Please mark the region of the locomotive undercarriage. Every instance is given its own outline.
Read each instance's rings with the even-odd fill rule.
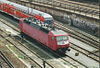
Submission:
[[[60,52],[65,53],[68,51],[70,51],[70,49],[68,48],[60,48],[56,51]]]
[[[20,32],[21,38],[24,38],[25,34],[26,33]]]

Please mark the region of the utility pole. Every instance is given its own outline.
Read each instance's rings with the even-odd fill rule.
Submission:
[[[2,63],[0,61],[0,68],[2,68]]]
[[[43,68],[46,68],[46,62],[44,58],[43,61]]]

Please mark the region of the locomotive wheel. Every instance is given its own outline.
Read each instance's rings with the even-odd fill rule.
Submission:
[[[67,49],[69,51],[72,49]]]
[[[25,34],[22,32],[20,32],[21,37],[24,38]]]
[[[65,48],[61,48],[63,49],[58,49],[58,52],[65,53],[67,53],[65,52],[69,49]]]

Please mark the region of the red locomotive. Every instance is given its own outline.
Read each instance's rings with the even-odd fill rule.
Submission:
[[[22,33],[24,33],[33,38],[42,43],[48,47],[55,51],[59,50],[65,53],[67,49],[68,51],[70,46],[70,45],[68,37],[68,34],[65,32],[61,30],[57,29],[54,29],[52,28],[53,24],[52,26],[53,22],[53,18],[52,16],[48,14],[34,9],[20,5],[6,0],[0,0],[0,11],[4,12],[14,17],[19,19],[20,20],[19,27]]]
[[[69,52],[69,49],[68,49],[70,45],[68,37],[68,34],[65,32],[61,30],[59,30],[55,28],[49,26],[48,28],[48,25],[45,23],[40,23],[42,22],[32,17],[28,17],[30,18],[25,18],[20,20],[19,27],[22,32],[23,33],[24,33],[29,36],[35,39],[48,47],[55,51],[59,51],[57,50],[64,52],[65,53],[67,49]]]

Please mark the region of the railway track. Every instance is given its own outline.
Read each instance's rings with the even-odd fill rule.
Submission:
[[[2,51],[0,51],[0,68],[5,68],[3,67],[8,68],[15,68],[8,58],[4,55]]]
[[[14,45],[14,47],[16,47],[20,51],[29,58],[37,65],[37,68],[43,68],[43,65],[42,65],[43,59],[39,57],[36,53],[30,50],[27,46],[25,46],[26,45],[22,43],[20,38],[20,41],[17,40],[15,40],[15,38],[13,37],[12,38],[9,36],[8,38],[7,36],[9,35],[9,31],[8,34],[6,32],[4,32],[5,30],[0,29],[1,32],[2,32],[2,34],[0,34],[1,37],[4,38],[7,42],[9,42],[10,44]],[[47,67],[50,67],[50,68],[55,68],[47,62],[45,62]],[[25,49],[26,51],[30,51],[29,53],[27,53],[22,50]],[[36,59],[34,59],[34,54],[36,57],[35,57]],[[36,59],[39,59],[37,63]],[[41,65],[38,62],[41,62]],[[21,47],[23,46],[24,48]],[[16,45],[18,45],[16,46]],[[33,54],[31,55],[31,54]],[[21,37],[20,37],[21,38]],[[31,44],[32,45],[32,44]],[[22,49],[21,48],[22,48]],[[41,51],[40,51],[41,52]],[[32,57],[33,57],[33,58]]]
[[[99,0],[94,0],[96,1],[92,0],[77,0],[79,1],[74,0],[70,0],[70,1],[79,2],[85,4],[95,5],[99,5]]]
[[[77,30],[78,29],[72,28],[67,25],[63,25],[62,23],[58,23],[58,20],[57,23],[55,22],[55,27],[59,28],[67,32],[71,33],[72,35],[71,36],[82,41],[82,42],[84,42],[88,44],[91,46],[98,49],[100,46],[99,46],[99,43],[100,43],[99,39],[98,38],[88,34],[87,33],[84,33]],[[66,26],[68,27],[67,29]],[[68,28],[70,28],[68,29]]]
[[[90,37],[88,37],[88,36],[81,33],[77,31],[68,29],[69,28],[64,27],[64,25],[56,23],[56,27],[59,28],[60,26],[60,30],[61,29],[72,34],[71,37],[73,37],[89,45],[89,46],[93,46],[91,47],[96,48],[96,51],[92,52],[91,52],[83,47],[83,48],[72,43],[70,43],[77,47],[81,49],[80,51],[85,51],[85,53],[90,54],[94,54],[92,55],[97,56],[98,60],[99,63],[100,61],[99,60],[100,56],[95,54],[97,52],[99,52],[99,46],[100,48],[99,43],[100,43],[99,40],[97,41]],[[79,34],[80,34],[80,35],[79,36]]]
[[[86,66],[82,63],[76,60],[73,58],[73,60],[78,62],[78,63],[82,65],[83,64],[84,67],[88,67]],[[75,50],[74,47],[73,49]],[[85,54],[87,55],[86,52]],[[72,59],[70,56],[69,57]],[[79,51],[78,49],[77,51]],[[93,57],[92,56],[92,58],[93,58]],[[66,61],[67,61],[67,60],[66,59]],[[97,61],[98,63],[98,60]]]
[[[99,23],[98,22],[100,21],[93,18],[89,17],[91,18],[87,17],[89,15],[87,14],[84,15],[83,13],[83,16],[79,14],[78,15],[72,12],[72,13],[65,11],[58,9],[60,8],[55,7],[55,10],[52,6],[44,5],[41,3],[40,4],[36,2],[33,2],[31,3],[24,1],[26,0],[22,1],[15,1],[18,3],[26,6],[31,7],[35,9],[43,11],[49,13],[54,16],[55,19],[62,22],[63,23],[69,24],[70,26],[71,22],[72,19],[72,24],[72,25],[78,27],[80,30],[80,28],[85,31],[87,32],[86,30],[91,30],[89,31],[88,32],[88,33],[92,33],[91,34],[96,36],[99,37],[99,28],[98,27]],[[77,20],[78,20],[76,24],[75,21]],[[88,18],[90,20],[85,20]],[[96,26],[97,29],[95,29]],[[82,19],[80,18],[83,17]],[[95,17],[94,15],[93,17]],[[71,19],[69,19],[70,17]],[[99,17],[98,18],[99,20]]]
[[[70,59],[73,60],[73,62],[75,62],[75,63],[78,62],[79,64],[82,65],[82,66],[87,67],[88,67],[83,64],[82,63],[76,60],[74,58],[72,58],[69,56]],[[64,59],[60,59],[63,60],[64,62],[68,62],[67,60]],[[69,62],[70,64],[72,64],[73,66],[76,66],[74,64],[72,64],[72,62]],[[62,57],[60,55],[58,55],[59,57]],[[18,42],[17,45],[18,45]],[[21,44],[21,45],[23,45]],[[32,44],[31,44],[32,45]],[[53,52],[52,53],[53,53]],[[56,54],[56,53],[55,53]],[[56,55],[57,56],[57,55]],[[68,58],[68,57],[67,57]],[[53,61],[54,62],[54,61]],[[77,67],[77,66],[76,67]]]
[[[32,3],[26,0],[21,0],[20,2],[32,4],[39,5],[45,7],[52,8],[57,10],[67,12],[65,11],[73,13],[78,14],[89,17],[91,18],[91,17],[95,19],[99,19],[99,13],[100,15],[99,8],[100,7],[92,7],[78,3],[70,2],[71,1],[63,2],[59,1],[55,0],[56,1],[52,0],[51,2],[47,0],[36,0],[32,1]],[[16,2],[18,3],[17,0]],[[45,5],[44,6],[44,4],[45,4]]]
[[[87,3],[75,2],[75,1],[63,0],[58,0],[60,1],[70,3],[76,5],[84,6],[87,7],[97,9],[99,9],[99,5],[98,7],[99,4],[95,5]]]
[[[68,32],[74,35],[71,35],[71,37],[77,38],[76,39],[81,40],[83,42],[87,43],[89,45],[93,47],[96,48],[99,53],[99,49],[98,48],[99,48],[99,41],[97,41],[92,38],[91,38],[86,35],[85,35],[79,32],[74,30],[74,32],[71,30],[66,28],[66,27],[64,27],[64,25],[61,24],[55,23],[57,28],[60,27],[60,29],[64,30],[65,31]],[[87,57],[89,54],[93,54],[94,56],[89,58],[92,58],[98,62],[100,62],[99,60],[100,56],[95,54],[95,53],[90,52],[90,51],[79,46],[77,46],[76,44],[70,42],[73,46],[72,46],[72,49],[76,48],[76,51],[77,49],[80,49],[78,50],[80,52],[81,51],[81,53],[85,54]],[[89,44],[87,42],[90,42],[91,44]],[[80,36],[79,34],[81,34]],[[85,36],[84,38],[83,36]],[[97,45],[96,47],[95,45]],[[95,58],[94,56],[96,56]],[[84,42],[87,41],[87,42]],[[93,45],[90,45],[93,44]],[[86,40],[84,41],[84,40]],[[90,41],[90,40],[92,40]],[[75,33],[74,33],[75,32]],[[83,36],[82,35],[83,35]]]
[[[100,63],[100,59],[99,61],[100,56],[95,54],[96,53],[93,53],[81,47],[76,45],[76,44],[71,43],[72,45],[72,47],[70,48],[74,49],[79,52],[83,54],[96,61],[99,63]],[[91,57],[91,55],[92,55],[92,56]]]
[[[72,32],[70,31],[70,33],[72,33],[78,36],[78,34],[81,34],[81,36],[83,35],[84,37],[83,37],[86,41],[89,41],[90,43],[87,42],[89,44],[92,43],[93,45],[96,45],[96,46],[92,46],[96,48],[100,47],[98,46],[99,45],[99,39],[98,40],[96,40],[97,38],[94,38],[95,37],[91,38],[91,36],[88,35],[87,37],[86,35],[80,32],[79,32],[77,30],[73,30]],[[63,26],[60,26],[63,29],[67,27],[63,27],[64,25],[60,23],[58,24],[58,20],[57,23],[54,24],[58,26],[59,24]],[[83,40],[80,39],[82,42]],[[72,28],[70,28],[71,30]],[[76,34],[75,33],[76,32]],[[37,1],[37,0],[36,0]],[[68,26],[67,26],[68,27]],[[89,37],[88,36],[89,36]],[[81,37],[82,38],[82,37]],[[79,38],[78,38],[79,39]],[[87,39],[86,39],[87,38]],[[87,40],[88,39],[88,40]]]
[[[15,43],[15,42],[12,43],[13,40],[15,39],[13,38],[13,40],[10,39],[10,38],[7,38],[7,39],[5,38],[5,35],[3,34],[2,37],[6,39],[10,43],[15,46],[16,48],[19,48],[17,46],[19,46],[19,43],[24,46],[24,47],[27,48],[28,50],[31,51],[32,53],[34,53],[34,51],[29,49],[29,48],[26,47],[24,44],[22,44],[22,42],[20,42],[20,40],[18,41],[18,40],[15,40],[16,42],[19,42],[19,43]],[[52,60],[52,61],[46,60],[46,64],[49,64],[50,65],[50,62],[52,65],[50,68],[56,68],[56,66],[53,66],[54,65],[53,62],[56,62]],[[63,60],[63,61],[68,62],[67,60],[64,59],[60,59],[60,60]],[[57,57],[57,54],[50,50],[53,54],[56,54],[56,57]],[[77,66],[75,66],[75,65],[69,62],[71,64],[77,68]],[[74,60],[74,61],[77,61],[78,63],[83,64],[79,62],[77,60]],[[39,56],[35,53],[35,55],[37,55],[38,57],[41,58],[40,56]],[[29,43],[28,41],[24,40],[25,42]],[[29,44],[29,45],[33,45],[33,44]],[[60,58],[61,56],[58,55]],[[32,58],[29,59],[33,60]],[[19,49],[22,52],[22,50]],[[43,45],[42,43],[41,45]],[[24,53],[26,55],[26,53]],[[43,67],[41,66],[41,68]],[[16,45],[18,45],[16,46]],[[46,57],[48,57],[46,56]],[[0,35],[1,36],[1,35]],[[3,36],[4,35],[4,36]],[[43,53],[42,53],[43,54]],[[33,57],[33,56],[32,56]],[[52,58],[53,59],[53,58]],[[72,59],[72,58],[71,58]],[[57,61],[58,62],[58,61]],[[47,65],[46,66],[47,66]],[[59,65],[58,65],[59,66]],[[59,68],[59,67],[58,68]]]
[[[93,14],[97,15],[98,16],[100,12],[99,11],[99,4],[98,6],[96,5],[90,5],[83,3],[85,4],[82,3],[70,1],[64,0],[60,0],[58,1],[65,3],[66,5],[66,3],[71,5],[69,6],[74,6],[75,10],[80,11],[82,11],[86,13]],[[79,9],[78,10],[78,8],[79,8]]]
[[[75,65],[69,62],[69,61],[63,59],[60,59],[63,60],[64,62],[67,62],[73,66],[77,68],[77,66],[74,65]],[[82,63],[81,63],[76,60],[74,60],[74,58],[73,58],[74,62],[77,62],[82,65]],[[12,42],[13,40],[12,41],[11,40],[9,41],[9,38],[5,40],[8,40],[8,41],[12,44],[11,42]],[[56,54],[57,57],[57,54],[53,52],[52,50],[50,50],[53,54]],[[48,63],[49,64],[49,63],[53,63],[54,61],[52,61],[51,62],[47,60],[48,62],[50,62]],[[33,51],[30,50],[30,49],[27,49],[33,53]],[[17,44],[13,44],[13,45],[15,45],[16,48],[16,45],[18,45],[18,43]],[[23,45],[19,40],[19,42],[22,45]],[[60,55],[58,55],[59,57],[62,57]],[[56,68],[53,66],[51,68]],[[29,43],[25,40],[25,42]],[[33,44],[29,44],[29,45],[33,45]],[[83,66],[87,67],[83,64]],[[71,57],[69,59],[72,59]],[[12,26],[13,29],[15,30]],[[4,38],[4,36],[2,36]],[[43,44],[41,44],[42,46]],[[19,31],[17,30],[19,32]],[[16,41],[16,42],[18,42]],[[52,64],[52,65],[54,65]],[[4,22],[3,22],[4,23]],[[7,24],[6,25],[7,25]],[[8,25],[9,26],[9,25]],[[10,27],[11,27],[11,26]],[[26,47],[25,47],[26,48]],[[40,51],[41,52],[41,51]],[[39,57],[39,56],[38,56]],[[46,56],[47,57],[47,56]]]

